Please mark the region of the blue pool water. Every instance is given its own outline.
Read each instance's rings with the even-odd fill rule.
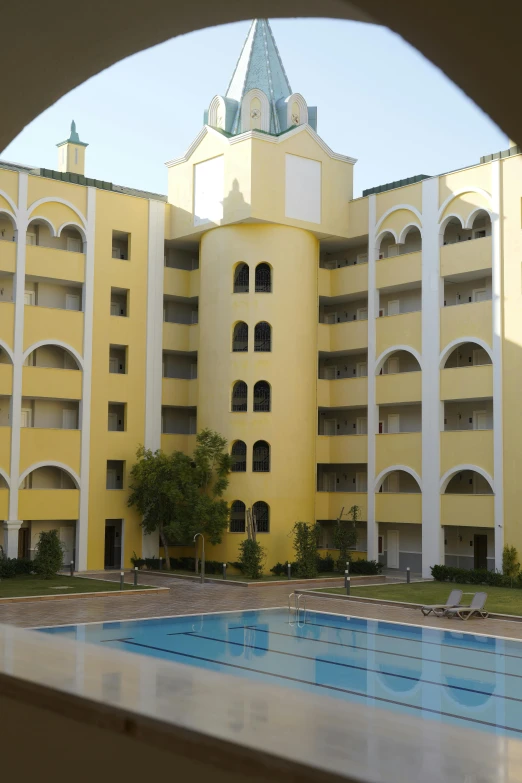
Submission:
[[[522,642],[498,638],[308,611],[305,624],[296,625],[285,610],[278,609],[81,625],[40,629],[45,632],[247,678],[331,696],[354,703],[370,705],[427,719],[432,719],[522,739]]]

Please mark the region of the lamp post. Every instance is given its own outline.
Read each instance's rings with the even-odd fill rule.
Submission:
[[[204,584],[205,578],[205,542],[204,537],[202,533],[197,533],[194,537],[193,541],[196,545],[196,539],[200,536],[202,540],[202,548],[201,567],[200,571],[201,575],[201,583]]]

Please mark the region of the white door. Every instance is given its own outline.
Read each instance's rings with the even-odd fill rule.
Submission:
[[[333,324],[337,323],[337,313],[335,312],[333,313],[329,313],[325,315],[325,323],[328,324]]]
[[[398,255],[399,253],[399,245],[395,244],[393,245],[389,245],[388,248],[388,257],[393,257]]]
[[[34,305],[35,301],[35,292],[33,291],[25,291],[24,294],[24,304],[27,305]]]
[[[473,411],[473,430],[483,430],[487,429],[487,411]]]
[[[388,434],[396,434],[400,432],[400,414],[388,414]]]
[[[357,320],[367,320],[368,318],[368,308],[358,308],[357,311]]]
[[[112,412],[108,414],[108,430],[111,431],[117,431],[118,427],[118,417],[117,413]]]
[[[21,422],[20,427],[32,427],[32,409],[21,409]]]
[[[357,377],[366,377],[367,375],[367,362],[358,362],[356,365],[356,369]]]
[[[197,377],[197,363],[192,363],[190,366],[190,378],[192,379],[196,379]]]
[[[325,367],[325,379],[332,380],[336,378],[337,374],[337,367],[335,366],[329,366]]]
[[[27,232],[26,237],[26,244],[29,245],[36,245],[36,233]]]
[[[392,300],[388,302],[388,316],[397,315],[400,313],[400,300]]]
[[[336,435],[337,431],[337,420],[333,419],[324,419],[324,425],[323,430],[325,436],[332,436]]]
[[[82,242],[79,238],[67,237],[67,251],[74,252],[82,252]]]
[[[362,493],[367,491],[367,473],[356,473],[356,491]]]
[[[487,299],[487,291],[484,287],[480,289],[474,289],[472,295],[472,301],[475,302],[479,302],[486,301]]]
[[[64,409],[62,413],[63,421],[62,425],[63,429],[77,429],[77,411],[69,409]]]
[[[118,359],[114,357],[110,357],[109,360],[109,372],[112,373],[118,373],[119,369],[119,364]]]
[[[71,526],[59,528],[59,536],[63,546],[63,562],[64,566],[69,566],[70,562],[74,559],[75,533],[75,528]]]
[[[367,434],[367,417],[357,417],[356,420],[356,433],[359,435],[363,435]]]
[[[116,489],[116,484],[117,474],[115,469],[111,468],[107,470],[107,476],[106,489]]]
[[[119,303],[111,302],[111,309],[110,311],[112,316],[118,316],[120,313]]]
[[[191,323],[193,324],[197,324],[198,322],[198,311],[196,310],[192,310],[191,313]]]
[[[400,368],[399,357],[393,356],[388,359],[388,374],[396,374],[400,372]]]
[[[389,530],[387,533],[387,567],[399,569],[399,531],[395,531]]]
[[[392,493],[399,493],[399,473],[396,471],[389,474],[387,478],[387,492]]]
[[[361,253],[363,254],[358,254],[356,260],[357,264],[366,263],[368,263],[368,254],[366,253]]]
[[[479,366],[488,363],[489,358],[486,352],[483,348],[473,349],[473,366]]]
[[[323,475],[323,491],[330,492],[334,492],[336,489],[336,473],[326,472]]]
[[[78,295],[66,294],[65,301],[67,310],[71,310],[80,311],[80,296]]]
[[[117,247],[112,247],[112,258],[119,259],[120,259],[120,249]]]

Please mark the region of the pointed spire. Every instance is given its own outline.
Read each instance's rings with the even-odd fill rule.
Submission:
[[[288,97],[292,92],[274,37],[267,19],[255,19],[252,23],[225,96],[235,100],[240,104],[245,93],[252,89],[257,88],[265,93],[272,104],[276,103],[279,99]]]
[[[78,142],[80,141],[79,136],[76,130],[76,124],[74,120],[74,118],[71,123],[71,127],[69,141],[74,142]]]

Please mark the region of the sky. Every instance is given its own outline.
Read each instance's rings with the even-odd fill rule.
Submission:
[[[318,133],[335,152],[355,157],[354,196],[361,195],[362,189],[420,174],[435,175],[479,163],[479,157],[508,147],[507,137],[469,98],[418,52],[389,29],[363,23],[320,19],[271,20],[271,26],[293,91],[302,93],[308,105],[318,105]],[[56,143],[68,138],[71,120],[75,119],[81,140],[87,142],[86,176],[160,193],[167,193],[167,172],[164,163],[183,154],[203,126],[203,113],[214,95],[225,93],[250,24],[242,22],[208,29],[174,39],[133,56],[109,68],[66,95],[31,123],[1,154],[1,159],[39,167],[58,168]]]

